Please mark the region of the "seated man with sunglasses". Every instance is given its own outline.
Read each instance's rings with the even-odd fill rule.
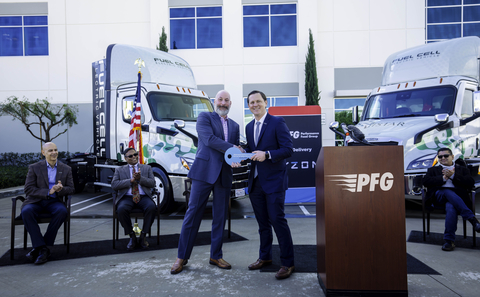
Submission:
[[[152,193],[152,189],[156,186],[152,169],[149,165],[138,164],[138,152],[132,148],[127,148],[124,152],[125,160],[129,164],[116,168],[111,184],[113,190],[118,192],[115,202],[117,206],[117,211],[118,219],[125,231],[125,235],[130,235],[130,240],[126,249],[130,251],[135,249],[138,244],[141,248],[146,248],[150,245],[146,239],[146,234],[150,232],[150,229],[154,221],[155,217],[156,206],[153,200]],[[130,212],[135,206],[143,210],[144,215],[142,231],[138,242],[131,223]]]
[[[426,205],[434,205],[444,206],[446,211],[444,238],[444,244],[441,250],[448,251],[452,251],[455,247],[454,243],[457,226],[457,217],[460,215],[471,223],[476,232],[480,232],[480,224],[475,215],[467,206],[465,201],[469,201],[469,192],[474,188],[474,180],[471,176],[467,167],[453,163],[454,157],[452,151],[448,148],[440,148],[437,153],[439,165],[429,168],[423,180],[423,185],[427,188],[426,201]]]

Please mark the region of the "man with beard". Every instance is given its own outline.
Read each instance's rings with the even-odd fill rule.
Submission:
[[[234,146],[239,147],[239,125],[227,117],[231,105],[230,94],[223,90],[217,93],[214,103],[215,112],[201,112],[197,119],[196,129],[198,134],[198,148],[195,160],[187,176],[192,179],[191,193],[187,211],[185,215],[180,235],[177,258],[171,269],[171,274],[176,274],[182,271],[190,257],[208,199],[213,189],[213,194],[211,247],[209,263],[223,269],[231,269],[231,265],[223,259],[222,249],[223,235],[228,208],[233,177],[232,167],[224,161],[224,154],[226,150]],[[238,162],[231,165],[238,166]]]

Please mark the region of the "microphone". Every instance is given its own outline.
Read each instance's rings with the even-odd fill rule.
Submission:
[[[365,136],[362,131],[353,125],[348,125],[348,130],[351,132],[352,138],[357,138],[362,143],[365,138]]]

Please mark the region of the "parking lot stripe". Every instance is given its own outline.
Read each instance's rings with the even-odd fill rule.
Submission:
[[[109,195],[111,195],[111,193],[105,193],[107,194],[103,194],[89,199],[83,200],[79,202],[73,204],[70,206],[75,206],[89,201],[92,200],[103,197]]]
[[[73,214],[74,214],[81,211],[97,205],[107,201],[112,200],[112,197],[109,198],[104,200],[93,204],[80,209],[73,212],[70,213]]]

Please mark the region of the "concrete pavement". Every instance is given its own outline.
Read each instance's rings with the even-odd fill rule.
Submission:
[[[276,280],[273,273],[268,273],[248,270],[247,265],[256,260],[259,244],[256,222],[248,198],[232,203],[233,218],[231,230],[249,240],[223,244],[224,258],[234,267],[230,270],[222,270],[209,264],[209,246],[196,246],[185,270],[177,275],[171,275],[169,271],[176,257],[176,249],[169,249],[49,262],[41,266],[36,266],[32,264],[0,267],[0,293],[1,297],[14,296],[122,296],[274,296],[280,295],[295,296],[324,296],[315,273],[294,273],[291,278],[280,281]],[[480,250],[459,248],[452,252],[442,252],[440,246],[414,243],[407,243],[407,252],[440,273],[442,275],[408,275],[408,284],[409,296],[478,296],[480,288]],[[111,239],[111,200],[101,194],[86,192],[75,196],[72,209],[71,242],[80,242]],[[292,217],[288,219],[295,244],[315,244],[315,211],[314,204],[301,207],[294,205],[286,207],[286,213]],[[11,201],[8,197],[0,200],[0,253],[8,252],[10,240],[10,223]],[[161,227],[161,234],[178,234],[182,225],[183,211],[180,206],[176,211],[168,215],[162,216]],[[411,230],[422,230],[421,213],[415,208],[408,208],[406,222],[407,237]],[[432,232],[443,232],[443,218],[433,218],[431,228]],[[199,231],[209,231],[211,224],[211,214],[207,214]],[[17,230],[15,242],[16,247],[22,247],[22,233]],[[56,243],[60,245],[63,241],[63,230],[61,227]],[[358,244],[380,244],[366,241]]]

